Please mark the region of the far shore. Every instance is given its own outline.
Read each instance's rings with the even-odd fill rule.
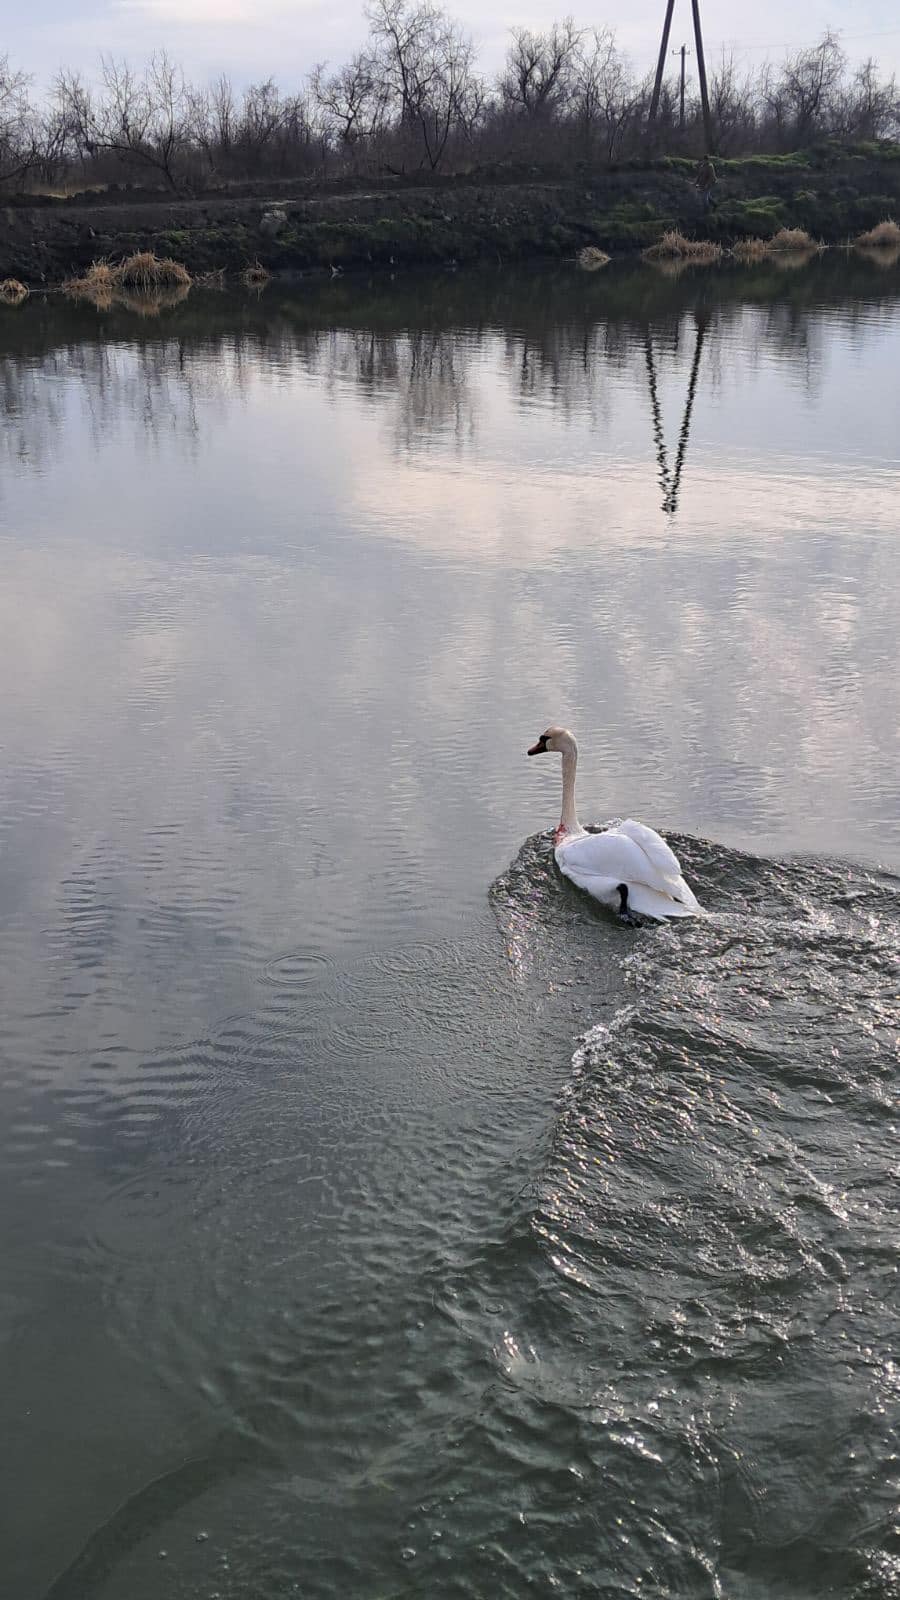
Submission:
[[[842,245],[900,213],[900,145],[824,146],[791,155],[718,161],[713,203],[707,210],[694,181],[694,163],[680,158],[632,164],[615,169],[564,174],[499,169],[425,182],[418,177],[327,185],[286,180],[182,196],[124,188],[68,197],[9,196],[1,209],[0,279],[20,279],[32,292],[80,276],[96,261],[117,261],[142,251],[179,262],[194,279],[213,273],[235,278],[256,266],[274,276],[491,262],[503,264],[540,257],[573,258],[588,248],[617,257],[638,255],[670,232],[740,253],[743,241],[769,241],[782,229],[803,230],[815,244]]]

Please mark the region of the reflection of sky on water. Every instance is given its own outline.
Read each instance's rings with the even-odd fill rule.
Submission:
[[[487,887],[527,834],[557,818],[559,770],[523,755],[550,716],[570,720],[582,736],[584,816],[624,812],[766,850],[824,848],[900,862],[896,750],[895,311],[745,307],[736,302],[709,316],[676,516],[665,516],[646,380],[645,323],[525,314],[481,331],[296,330],[285,306],[259,331],[185,332],[166,320],[125,340],[44,342],[0,363],[3,469],[0,479],[0,970],[3,974],[0,1160],[1,1336],[10,1371],[0,1422],[14,1459],[12,1588],[40,1592],[127,1494],[207,1450],[208,1434],[256,1395],[269,1402],[289,1364],[319,1350],[324,1323],[304,1322],[314,1282],[356,1285],[357,1234],[341,1234],[348,1187],[372,1181],[376,1216],[405,1217],[400,1169],[427,1187],[441,1236],[460,1199],[444,1140],[473,1116],[459,1090],[469,1075],[501,1101],[511,1143],[529,1149],[519,1102],[541,1078],[519,1034],[493,1054],[505,1001],[479,969],[479,936],[492,951]],[[677,447],[696,330],[692,306],[650,322],[668,459]],[[460,998],[438,942],[472,943],[472,985],[485,1011]],[[439,1163],[419,1162],[418,1117],[447,1096]],[[419,939],[423,985],[386,984],[383,969]],[[314,985],[271,983],[306,963],[335,975],[322,1016]],[[434,1061],[427,1053],[434,980],[454,1025]],[[150,1577],[120,1579],[130,1594],[153,1594],[165,1534],[150,1540]],[[397,1322],[396,1280],[378,1246],[390,1326]],[[34,306],[13,324],[28,339]]]
[[[74,345],[4,369],[8,461],[0,508],[3,806],[10,959],[23,975],[41,954],[33,927],[54,928],[73,892],[95,902],[84,915],[122,950],[111,992],[141,994],[143,940],[155,937],[154,982],[162,993],[188,959],[198,989],[279,942],[296,911],[321,941],[369,940],[479,902],[492,875],[529,830],[555,819],[557,773],[522,763],[522,748],[549,717],[570,721],[582,735],[584,814],[624,812],[766,849],[827,849],[870,859],[900,857],[895,763],[897,597],[895,400],[900,338],[897,310],[790,312],[739,306],[709,320],[676,517],[661,512],[642,338],[622,324],[469,334],[278,333],[263,348],[239,339]],[[694,340],[691,314],[655,334],[660,410],[670,452],[677,440]]]

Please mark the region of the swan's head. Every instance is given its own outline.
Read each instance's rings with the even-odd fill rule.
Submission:
[[[552,752],[577,754],[577,746],[573,734],[567,729],[557,726],[551,726],[541,735],[533,746],[529,748],[527,754],[531,756]]]

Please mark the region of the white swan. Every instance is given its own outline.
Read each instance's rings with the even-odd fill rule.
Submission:
[[[555,858],[562,873],[606,906],[614,908],[625,922],[633,923],[634,913],[659,919],[689,916],[702,910],[683,877],[678,860],[663,838],[647,826],[629,819],[596,834],[586,832],[578,822],[575,808],[576,740],[570,731],[554,726],[547,729],[527,752],[531,756],[555,751],[562,754],[562,815],[554,836]]]

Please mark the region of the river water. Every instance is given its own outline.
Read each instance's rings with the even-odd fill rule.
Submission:
[[[838,258],[802,268],[665,275],[621,265],[589,277],[567,268],[269,289],[259,300],[197,295],[156,315],[35,301],[2,317],[0,970],[1,1570],[13,1600],[157,1600],[523,1596],[887,1600],[900,1594],[897,1121],[900,786],[898,766],[900,268]],[[631,814],[667,832],[709,916],[630,930],[589,904],[554,871],[547,830],[558,820],[558,763],[524,753],[550,720],[576,729],[584,820]]]

